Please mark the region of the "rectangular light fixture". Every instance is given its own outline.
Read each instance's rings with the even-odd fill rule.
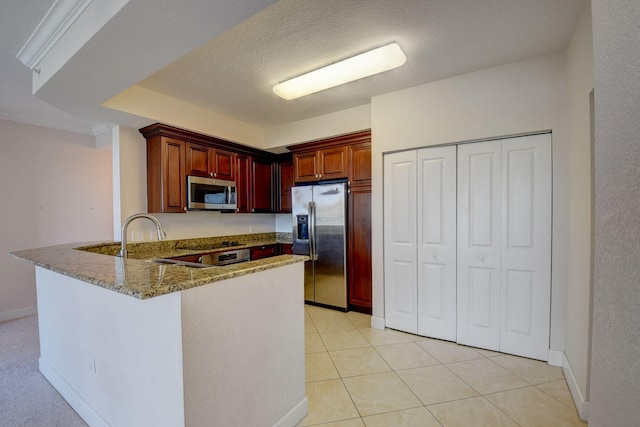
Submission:
[[[273,91],[283,99],[291,100],[356,80],[396,68],[406,63],[406,57],[397,43],[391,43],[318,69],[278,84],[273,87]]]

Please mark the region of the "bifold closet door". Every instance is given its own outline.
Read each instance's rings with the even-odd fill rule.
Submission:
[[[552,185],[551,134],[542,134],[503,140],[502,148],[502,214],[501,323],[500,351],[542,360],[548,360],[550,317],[551,260]]]
[[[418,334],[452,341],[456,341],[456,146],[420,149],[417,153],[417,201],[418,205],[417,226],[418,241],[417,246],[418,272],[417,283],[418,313]]]
[[[530,136],[462,145],[458,149],[458,311],[457,334],[459,343],[543,360],[548,360],[550,315],[551,249],[551,134]]]
[[[417,271],[416,242],[417,238],[416,225],[416,150],[384,155],[384,240],[385,322],[387,327],[393,328],[417,334]]]
[[[466,144],[458,146],[458,213],[457,302],[458,306],[457,327],[457,341],[461,344],[498,351],[500,347],[500,282],[501,192],[501,141],[488,141],[477,143]]]

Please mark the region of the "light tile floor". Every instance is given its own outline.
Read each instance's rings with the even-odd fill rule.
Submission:
[[[379,331],[370,328],[370,316],[354,312],[346,313],[305,305],[306,390],[309,401],[309,413],[298,426],[353,427],[406,427],[507,426],[587,426],[578,417],[561,369],[542,362],[464,346],[390,330]]]

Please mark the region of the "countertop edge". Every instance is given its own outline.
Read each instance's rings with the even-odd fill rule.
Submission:
[[[281,255],[225,266],[216,266],[205,268],[194,268],[177,265],[158,264],[147,259],[124,259],[110,255],[88,252],[76,249],[87,245],[84,243],[72,243],[60,245],[9,252],[11,256],[39,267],[109,290],[139,299],[146,299],[209,284],[228,279],[306,261],[308,257],[301,255]]]

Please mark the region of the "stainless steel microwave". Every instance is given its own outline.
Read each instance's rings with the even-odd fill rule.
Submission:
[[[187,176],[187,208],[191,210],[235,210],[237,203],[236,183],[231,181],[202,177],[192,176]]]

